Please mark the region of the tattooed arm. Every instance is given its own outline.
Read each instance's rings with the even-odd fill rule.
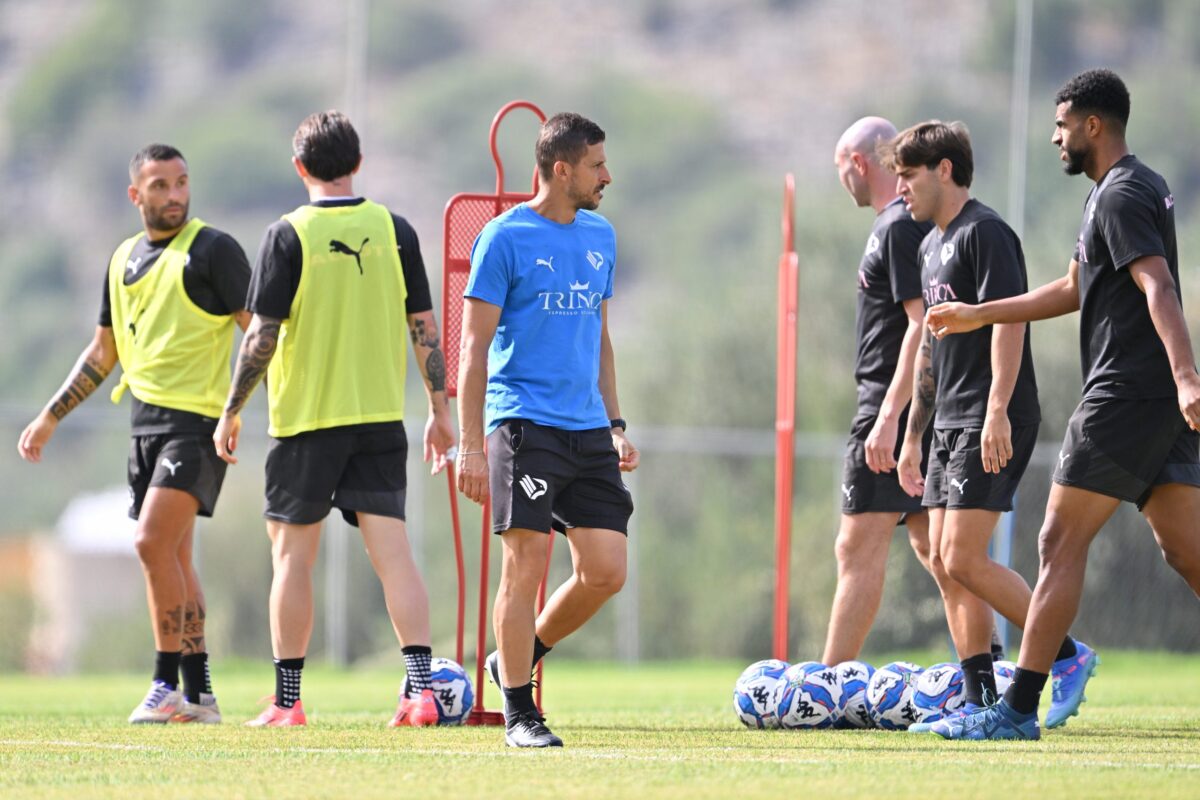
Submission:
[[[925,431],[933,417],[936,388],[932,368],[931,350],[932,346],[932,334],[925,327],[914,363],[913,376],[913,397],[910,405],[908,425],[897,466],[898,476],[902,489],[912,496],[920,496],[924,490],[924,477],[921,471],[922,441]]]
[[[446,364],[436,320],[432,310],[407,315],[410,334],[417,363],[423,378],[429,402],[429,410],[424,435],[424,460],[432,463],[431,474],[436,474],[446,467],[455,441],[446,392]]]
[[[19,438],[18,451],[25,460],[32,462],[40,462],[43,449],[55,432],[58,422],[94,392],[116,365],[118,357],[115,341],[111,327],[97,326],[93,340],[80,356],[66,381],[37,418],[26,427]]]
[[[277,347],[281,324],[281,320],[255,314],[251,320],[242,341],[230,390],[224,412],[213,435],[214,444],[218,455],[228,463],[236,464],[238,459],[233,455],[236,448],[241,425],[240,413],[252,392],[264,375]]]

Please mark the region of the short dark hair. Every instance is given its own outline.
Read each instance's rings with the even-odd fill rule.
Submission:
[[[313,113],[301,122],[293,137],[293,153],[312,177],[327,182],[349,175],[357,168],[361,160],[360,142],[357,133],[347,117],[336,110]]]
[[[186,160],[180,151],[172,146],[159,143],[152,143],[142,148],[134,154],[129,163],[129,171],[131,182],[136,182],[140,170],[145,163],[151,161],[167,161],[177,159],[183,160],[186,165]]]
[[[1130,95],[1122,79],[1112,71],[1107,69],[1091,69],[1078,74],[1069,80],[1060,88],[1055,96],[1055,104],[1070,103],[1072,111],[1105,117],[1118,123],[1121,133],[1126,127],[1130,112]]]
[[[890,171],[897,172],[901,169],[922,166],[933,169],[945,158],[952,163],[952,179],[959,186],[969,188],[973,179],[973,156],[969,132],[965,124],[958,122],[945,123],[938,120],[930,120],[913,126],[903,131],[890,140],[882,141],[877,145],[877,154],[881,164]]]
[[[547,181],[552,176],[554,164],[560,160],[574,165],[586,152],[588,147],[605,141],[605,133],[597,124],[578,114],[566,112],[553,115],[542,125],[535,147],[536,162],[541,177]]]

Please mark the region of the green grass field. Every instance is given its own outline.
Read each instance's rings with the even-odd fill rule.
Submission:
[[[146,676],[93,676],[59,679],[0,675],[0,797],[80,798],[153,796],[161,798],[324,797],[532,798],[609,797],[666,798],[901,798],[1200,797],[1200,657],[1104,652],[1081,716],[1036,743],[946,743],[934,736],[874,731],[750,731],[739,726],[730,707],[730,690],[742,664],[657,664],[636,667],[559,662],[549,664],[545,699],[550,722],[567,744],[561,751],[508,751],[497,728],[387,729],[397,681],[395,672],[307,669],[304,690],[310,725],[303,729],[251,730],[238,724],[257,713],[257,696],[272,689],[270,666],[215,664],[214,675],[226,725],[131,727],[123,719],[145,690]]]

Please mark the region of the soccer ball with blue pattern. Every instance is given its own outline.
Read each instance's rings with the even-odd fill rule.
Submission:
[[[847,661],[836,665],[841,691],[841,711],[836,727],[843,728],[871,728],[875,725],[870,714],[866,697],[869,682],[875,671],[872,665],[859,661]]]
[[[1017,667],[1015,663],[1010,661],[1005,660],[994,662],[993,667],[998,696],[998,698],[1002,698],[1006,691],[1013,681]]]
[[[450,659],[435,657],[431,663],[431,687],[437,704],[439,715],[439,725],[450,726],[460,725],[465,722],[473,706],[474,700],[473,685],[461,665]],[[402,691],[407,695],[410,685],[406,675]]]
[[[778,706],[778,715],[781,727],[789,729],[833,727],[840,716],[841,689],[836,669],[819,663],[808,662],[791,666],[783,675],[783,686]]]
[[[875,672],[868,685],[867,694],[868,705],[872,720],[877,727],[892,730],[906,730],[910,724],[916,722],[916,710],[912,702],[913,686],[922,669],[918,665],[908,662],[898,661],[886,665]]]
[[[733,693],[734,709],[740,721],[748,727],[762,729],[780,727],[778,712],[779,699],[784,685],[782,679],[789,666],[787,662],[773,659],[755,662],[745,669],[736,682]]]
[[[946,662],[926,668],[917,679],[914,686],[912,701],[917,713],[917,722],[930,723],[938,721],[961,707],[965,701],[965,689],[962,669],[959,664]]]

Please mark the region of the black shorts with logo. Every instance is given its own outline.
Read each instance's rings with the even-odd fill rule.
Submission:
[[[1131,502],[1142,508],[1156,485],[1178,483],[1200,487],[1200,435],[1188,427],[1174,398],[1134,399],[1110,398],[1084,398],[1070,419],[1053,475],[1055,483],[1079,488]]]
[[[923,511],[922,498],[909,496],[900,486],[897,469],[887,473],[875,473],[866,465],[865,444],[879,414],[876,410],[860,410],[853,421],[844,459],[841,489],[843,500],[841,513],[850,515],[871,512],[919,513]],[[900,417],[894,455],[898,459],[907,425],[908,415],[907,409]],[[933,430],[928,428],[923,438],[921,470],[925,473]]]
[[[610,428],[573,431],[539,425],[527,420],[511,419],[503,422],[487,437],[493,533],[502,533],[512,528],[550,532],[552,528],[561,532],[574,527],[601,528],[626,533],[633,506],[631,495],[621,479],[618,456],[613,446]]]
[[[323,520],[335,505],[348,523],[357,527],[357,512],[405,519],[407,437],[402,421],[337,427],[307,432],[288,437],[272,439],[266,459],[266,518],[293,524],[311,524]]]
[[[211,518],[223,483],[227,465],[216,453],[210,436],[192,433],[136,435],[132,437],[127,470],[131,499],[129,516],[137,520],[150,487],[163,487],[177,489],[189,493],[199,501],[198,515]]]
[[[1003,512],[1012,510],[1012,501],[1020,481],[1027,467],[1036,443],[1038,424],[1013,427],[1011,433],[1013,455],[999,473],[984,472],[981,454],[981,428],[966,428],[935,430],[929,461],[923,503],[927,507],[939,507],[949,509],[976,509]]]

